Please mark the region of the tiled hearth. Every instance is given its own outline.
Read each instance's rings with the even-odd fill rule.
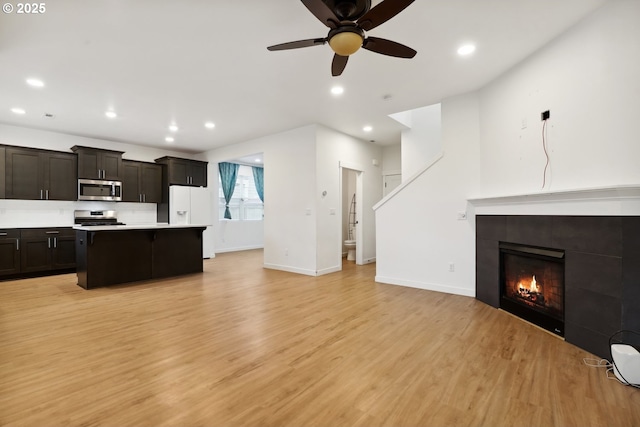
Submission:
[[[499,243],[502,242],[565,250],[565,340],[601,357],[609,357],[608,338],[620,329],[640,330],[640,211],[634,215],[630,215],[635,208],[636,198],[603,197],[600,191],[597,197],[583,197],[567,201],[554,193],[555,200],[543,207],[542,197],[536,194],[534,206],[529,210],[536,214],[525,214],[527,196],[517,196],[518,200],[503,198],[493,198],[490,203],[484,203],[485,199],[476,199],[470,202],[476,210],[476,298],[498,309],[500,298],[500,266]],[[602,211],[622,214],[616,215],[596,215]],[[619,192],[615,191],[606,194],[616,196]],[[503,203],[494,203],[497,199]]]

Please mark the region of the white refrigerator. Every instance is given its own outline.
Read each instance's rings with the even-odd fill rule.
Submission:
[[[203,258],[209,258],[214,257],[214,240],[212,222],[212,203],[210,191],[205,187],[192,187],[171,185],[169,188],[169,224],[186,224],[209,225],[203,232]]]

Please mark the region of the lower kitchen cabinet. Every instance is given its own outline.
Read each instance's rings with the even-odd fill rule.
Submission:
[[[75,248],[75,231],[71,228],[61,228],[45,228],[23,229],[21,231],[20,245],[21,273],[43,272],[47,271],[69,269],[75,268],[76,263]]]
[[[77,271],[78,285],[86,289],[117,284],[203,272],[202,249],[202,233],[205,228],[200,226],[172,227],[163,228],[155,227],[147,228],[143,226],[139,229],[91,230],[91,226],[77,230],[76,248],[77,256]]]
[[[0,229],[0,276],[11,275],[20,273],[20,229]]]

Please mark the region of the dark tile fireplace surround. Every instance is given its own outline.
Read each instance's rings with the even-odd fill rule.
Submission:
[[[502,242],[565,250],[565,327],[564,336],[566,341],[601,357],[609,358],[608,338],[620,329],[640,330],[640,217],[635,216],[477,215],[476,220],[476,298],[498,309],[500,302],[500,266],[499,243]]]

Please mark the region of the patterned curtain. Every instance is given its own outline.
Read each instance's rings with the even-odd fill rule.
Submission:
[[[229,208],[229,203],[232,197],[235,187],[237,179],[237,174],[239,166],[238,164],[225,162],[221,162],[219,165],[219,170],[221,181],[222,188],[225,200],[225,208],[224,219],[232,219],[231,214]]]
[[[253,175],[257,193],[261,201],[264,203],[264,169],[261,167],[256,167],[252,166]]]

